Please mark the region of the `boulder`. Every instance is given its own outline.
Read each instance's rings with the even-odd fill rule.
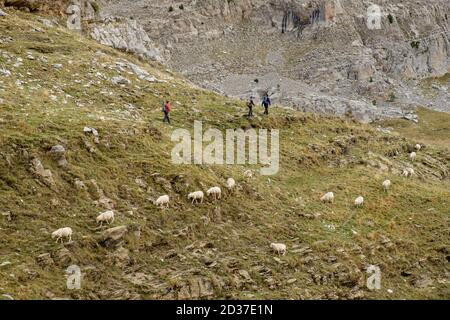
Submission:
[[[50,187],[54,187],[56,186],[52,173],[49,169],[45,169],[40,159],[38,158],[34,158],[31,163],[31,171],[43,182],[48,186]]]
[[[136,54],[139,56],[160,62],[163,62],[164,60],[159,50],[149,37],[143,27],[135,20],[110,17],[103,21],[92,26],[89,32],[91,37],[100,43],[117,49]]]
[[[51,148],[50,153],[57,162],[59,167],[65,168],[68,166],[68,162],[65,156],[66,152],[65,148],[61,145],[56,145]]]
[[[50,253],[45,253],[36,257],[36,261],[39,266],[44,267],[48,267],[54,264],[54,261],[51,256]]]

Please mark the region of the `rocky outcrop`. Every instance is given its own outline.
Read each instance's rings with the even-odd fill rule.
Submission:
[[[94,19],[99,12],[99,6],[96,0],[4,0],[3,2],[5,6],[9,7],[13,7],[19,9],[30,12],[34,12],[47,14],[59,16],[66,16],[68,7],[73,4],[80,6],[81,15],[85,20]],[[0,0],[0,5],[2,2]]]
[[[141,25],[135,20],[115,18],[108,18],[103,21],[90,25],[89,33],[92,38],[104,45],[128,52],[134,53],[142,57],[154,60],[160,62],[164,61],[163,57],[160,51],[149,37],[148,35]]]
[[[51,170],[47,169],[45,169],[40,159],[38,158],[34,158],[31,162],[31,170],[36,176],[38,178],[44,183],[48,186],[52,188],[56,187],[56,185]]]

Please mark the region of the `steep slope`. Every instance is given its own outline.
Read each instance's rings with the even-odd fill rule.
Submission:
[[[45,26],[33,15],[6,10],[9,15],[0,19],[0,297],[21,299],[40,298],[131,299],[230,298],[337,299],[449,298],[450,156],[448,146],[434,146],[431,140],[409,139],[395,132],[345,119],[302,113],[288,109],[274,109],[271,117],[246,120],[244,104],[195,87],[181,77],[154,63],[150,63],[100,45],[64,28]],[[176,127],[192,130],[194,120],[201,120],[205,129],[263,128],[280,130],[280,173],[271,177],[258,176],[258,166],[180,166],[171,163],[171,134]],[[216,202],[208,200],[202,205],[192,206],[186,197],[188,192],[223,184],[227,177],[235,177],[240,189]],[[382,274],[382,290],[370,291],[365,287],[368,265],[380,266]],[[66,285],[66,267],[78,264],[82,273],[81,290],[67,290]],[[52,231],[65,225],[74,229],[73,242],[57,245],[50,237]],[[161,102],[168,98],[174,102],[173,127],[161,122]],[[98,227],[94,219],[100,212],[113,208],[117,218],[113,225]],[[156,209],[151,200],[166,192],[173,199],[169,210]],[[288,247],[287,256],[277,257],[269,248],[270,242],[284,242]],[[414,163],[409,162],[408,153],[417,142],[426,144]],[[321,204],[320,197],[329,190],[336,193],[335,204]],[[400,175],[404,167],[413,167],[417,175],[409,180]],[[353,200],[360,194],[367,199],[363,208],[353,208]],[[388,177],[394,184],[388,194],[382,191],[381,184]],[[244,179],[244,170],[251,168],[255,174],[252,179]],[[430,114],[431,125],[443,117],[439,114]],[[84,131],[85,127],[96,128],[99,137]]]
[[[241,0],[229,1],[213,0],[155,1],[141,0],[130,3],[122,0],[105,1],[104,14],[132,17],[144,25],[151,38],[164,46],[170,66],[201,86],[232,96],[246,99],[251,95],[260,97],[268,90],[276,102],[303,110],[342,115],[351,113],[360,120],[370,121],[384,117],[409,117],[418,105],[449,113],[448,81],[438,98],[424,98],[419,89],[419,79],[442,76],[449,72],[450,62],[450,6],[447,0],[392,1],[328,0]],[[370,7],[375,4],[380,8],[379,28],[369,29],[368,24]]]

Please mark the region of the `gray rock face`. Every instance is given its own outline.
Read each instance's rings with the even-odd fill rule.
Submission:
[[[44,268],[47,267],[48,267],[54,264],[54,261],[51,256],[50,253],[45,253],[36,257],[36,260],[37,264]]]
[[[450,4],[447,0],[389,1],[321,0],[236,0],[232,1],[212,0],[184,0],[182,9],[168,0],[153,2],[142,0],[130,2],[123,0],[112,0],[104,9],[106,14],[128,17],[132,16],[141,23],[154,43],[158,43],[170,66],[201,86],[229,96],[247,99],[251,95],[258,97],[268,91],[273,93],[273,101],[308,111],[341,114],[350,113],[364,121],[371,121],[381,117],[403,117],[407,114],[413,114],[416,107],[421,105],[442,111],[450,111],[448,103],[448,91],[438,91],[435,98],[422,96],[420,89],[420,79],[443,76],[450,71]],[[369,7],[372,3],[380,5],[379,28],[369,28]]]
[[[107,18],[104,21],[94,24],[89,31],[91,37],[100,43],[124,51],[133,53],[146,58],[160,62],[163,62],[164,60],[159,50],[143,28],[137,21],[128,19],[112,18]]]

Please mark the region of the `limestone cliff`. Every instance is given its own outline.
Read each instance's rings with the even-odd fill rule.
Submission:
[[[112,0],[104,4],[105,14],[132,17],[144,25],[151,39],[163,46],[170,65],[197,83],[225,94],[244,98],[269,91],[277,102],[307,110],[339,114],[358,114],[360,119],[369,121],[384,116],[406,116],[419,105],[430,106],[436,109],[449,111],[448,106],[442,102],[448,98],[449,91],[444,87],[439,94],[439,99],[431,101],[420,94],[420,79],[443,76],[449,71],[450,51],[450,3],[444,0],[428,1],[380,1],[330,0],[289,0],[267,1],[258,0],[154,1],[139,0],[130,4],[126,1]]]

